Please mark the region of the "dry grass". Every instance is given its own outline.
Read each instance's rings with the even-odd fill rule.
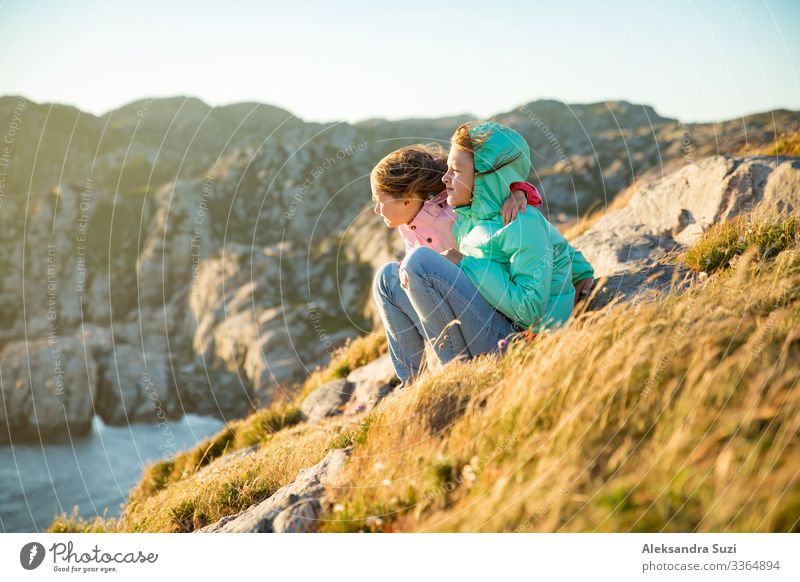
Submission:
[[[697,272],[712,272],[730,265],[734,258],[740,256],[749,248],[754,248],[764,258],[772,257],[800,240],[800,218],[792,216],[777,220],[758,218],[758,214],[750,213],[725,222],[713,225],[701,240],[684,254],[683,260],[688,267]]]
[[[519,343],[502,359],[490,357],[452,365],[414,385],[389,402],[373,420],[364,445],[356,447],[336,494],[337,511],[327,516],[327,531],[798,531],[800,516],[800,437],[800,368],[800,248],[796,241],[770,260],[750,250],[731,268],[717,272],[701,288],[634,307],[622,306],[583,316],[570,327],[533,344]]]
[[[328,366],[314,371],[303,384],[300,393],[299,401],[303,400],[309,393],[326,382],[345,377],[353,370],[366,364],[376,359],[388,351],[388,346],[385,333],[382,329],[376,330],[365,336],[359,337],[352,341],[348,339],[345,345],[334,352],[331,357]]]
[[[131,495],[120,518],[82,520],[75,515],[58,517],[47,531],[58,533],[63,532],[189,532],[214,522],[225,516],[235,514],[269,497],[279,488],[293,480],[299,471],[320,461],[328,450],[334,446],[342,428],[340,424],[327,423],[319,425],[301,425],[285,429],[277,433],[266,443],[254,446],[244,454],[224,456],[203,469],[187,475],[145,495],[145,478]]]
[[[793,132],[784,134],[779,136],[770,144],[765,146],[763,145],[755,146],[747,144],[743,145],[737,155],[755,155],[780,156],[800,156],[800,132]]]
[[[184,479],[200,470],[218,458],[240,449],[269,441],[278,430],[297,424],[302,418],[300,410],[291,403],[280,402],[254,413],[242,420],[229,423],[221,431],[201,442],[192,449],[180,453],[170,460],[159,461],[147,467],[139,484],[132,491],[128,499],[135,501],[145,499],[170,484]]]
[[[283,429],[258,442],[248,457],[225,456],[200,471],[172,475],[159,488],[140,484],[119,520],[85,522],[68,517],[54,522],[51,531],[190,531],[258,502],[295,477],[298,471],[319,461],[329,448],[353,446],[353,454],[331,495],[336,505],[322,524],[325,531],[800,531],[800,385],[800,246],[796,236],[769,254],[760,251],[760,240],[773,240],[795,217],[752,223],[737,220],[710,231],[693,251],[699,258],[721,253],[731,232],[757,245],[736,247],[737,260],[722,260],[703,285],[683,294],[669,294],[649,303],[616,306],[577,317],[570,326],[532,342],[512,342],[505,357],[484,356],[465,363],[454,362],[389,397],[363,423],[347,425],[344,419],[318,425],[299,425]],[[374,353],[379,340],[371,337],[360,353]],[[769,234],[766,239],[748,238],[747,229]]]

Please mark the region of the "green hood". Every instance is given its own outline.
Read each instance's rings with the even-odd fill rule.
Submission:
[[[483,135],[486,139],[476,150],[474,154],[475,175],[472,205],[455,208],[455,212],[461,217],[477,220],[486,220],[500,217],[500,207],[508,196],[510,183],[526,181],[531,170],[530,148],[524,138],[511,128],[495,122],[483,122],[470,129],[470,135],[473,140],[480,140]],[[482,174],[496,165],[501,165],[510,159],[514,160],[504,165],[501,169],[486,174]]]

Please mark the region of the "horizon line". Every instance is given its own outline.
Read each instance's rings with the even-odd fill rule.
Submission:
[[[179,94],[141,97],[133,99],[99,114],[83,109],[75,104],[58,101],[37,101],[20,93],[0,95],[0,99],[11,98],[22,98],[37,106],[62,106],[74,108],[83,114],[101,118],[133,104],[149,100],[171,100],[184,99],[184,101],[195,100],[212,109],[219,109],[239,105],[258,105],[282,110],[305,123],[346,123],[352,125],[375,121],[384,121],[390,123],[396,123],[406,121],[431,121],[459,117],[468,117],[472,119],[488,119],[494,116],[508,114],[518,110],[522,107],[539,102],[556,102],[569,107],[584,107],[594,105],[606,105],[612,103],[625,103],[638,107],[649,108],[662,119],[682,123],[701,124],[718,123],[785,110],[790,113],[800,113],[800,110],[780,106],[771,109],[748,112],[733,117],[703,120],[686,121],[679,118],[666,116],[658,112],[655,106],[645,103],[639,103],[623,98],[606,99],[598,101],[570,103],[553,97],[541,97],[521,104],[507,111],[498,112],[485,117],[477,116],[467,112],[448,114],[435,117],[369,117],[354,121],[344,119],[320,120],[303,118],[282,106],[260,101],[246,100],[214,105],[197,96]]]

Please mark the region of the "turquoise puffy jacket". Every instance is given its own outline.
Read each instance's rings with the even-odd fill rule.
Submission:
[[[473,140],[485,135],[485,140],[474,152],[475,175],[472,205],[455,208],[457,218],[453,226],[453,233],[460,250],[465,256],[459,264],[487,301],[515,323],[536,333],[546,328],[556,328],[568,320],[573,310],[575,292],[573,283],[594,275],[593,269],[580,252],[571,247],[564,237],[537,209],[529,207],[505,227],[499,211],[512,182],[526,181],[531,169],[530,148],[522,136],[512,129],[494,122],[486,122],[469,129]],[[514,160],[495,171],[484,173],[508,160]]]

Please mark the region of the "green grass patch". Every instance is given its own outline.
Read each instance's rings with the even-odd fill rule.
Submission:
[[[800,219],[794,216],[786,217],[776,221],[754,218],[749,215],[741,215],[733,219],[712,226],[696,244],[683,254],[683,261],[693,271],[711,273],[729,266],[734,258],[741,255],[751,247],[756,247],[761,258],[765,259],[773,257],[800,239]]]

